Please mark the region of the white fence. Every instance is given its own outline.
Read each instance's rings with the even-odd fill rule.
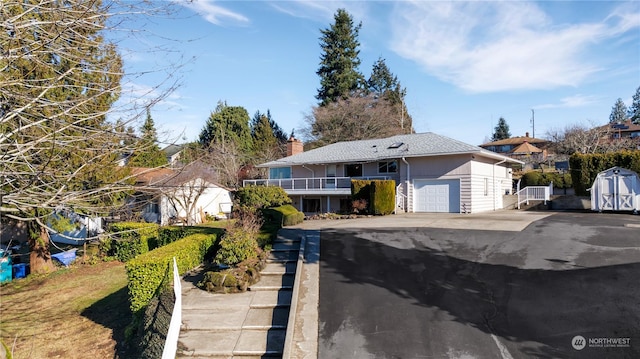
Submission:
[[[180,277],[175,256],[173,259],[173,278],[175,301],[168,331],[162,355],[162,359],[174,359],[176,355],[182,319],[181,317],[182,311],[182,306],[181,295],[182,293]]]

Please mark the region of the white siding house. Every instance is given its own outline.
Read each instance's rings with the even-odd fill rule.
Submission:
[[[199,168],[192,168],[186,167],[180,170],[174,170],[165,168],[157,169],[148,169],[140,168],[134,169],[136,176],[139,193],[136,200],[142,206],[132,206],[141,208],[141,216],[145,221],[165,225],[175,223],[199,224],[205,221],[207,215],[214,217],[226,217],[231,211],[232,196],[230,190],[207,179],[210,175]]]
[[[349,209],[351,178],[378,179],[393,179],[397,184],[397,210],[408,212],[432,212],[469,213],[503,209],[502,195],[511,191],[512,184],[511,165],[523,162],[465,143],[432,133],[421,133],[395,136],[382,139],[340,142],[305,152],[293,153],[287,157],[260,165],[269,169],[269,179],[245,181],[245,185],[274,185],[282,187],[289,195],[298,209],[306,213],[344,211]],[[292,138],[289,143],[298,141]]]

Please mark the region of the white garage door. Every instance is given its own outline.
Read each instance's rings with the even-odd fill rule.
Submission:
[[[414,204],[415,212],[433,212],[456,213],[460,213],[460,180],[414,180]]]

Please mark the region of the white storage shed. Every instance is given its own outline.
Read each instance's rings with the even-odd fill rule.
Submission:
[[[640,209],[640,178],[637,173],[630,170],[619,167],[613,167],[598,174],[591,188],[591,210],[596,211],[634,211],[636,214]]]

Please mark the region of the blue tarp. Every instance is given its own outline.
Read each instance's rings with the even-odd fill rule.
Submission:
[[[77,248],[76,250],[75,248],[68,251],[63,252],[51,255],[52,257],[60,262],[66,267],[76,259],[76,254]]]

